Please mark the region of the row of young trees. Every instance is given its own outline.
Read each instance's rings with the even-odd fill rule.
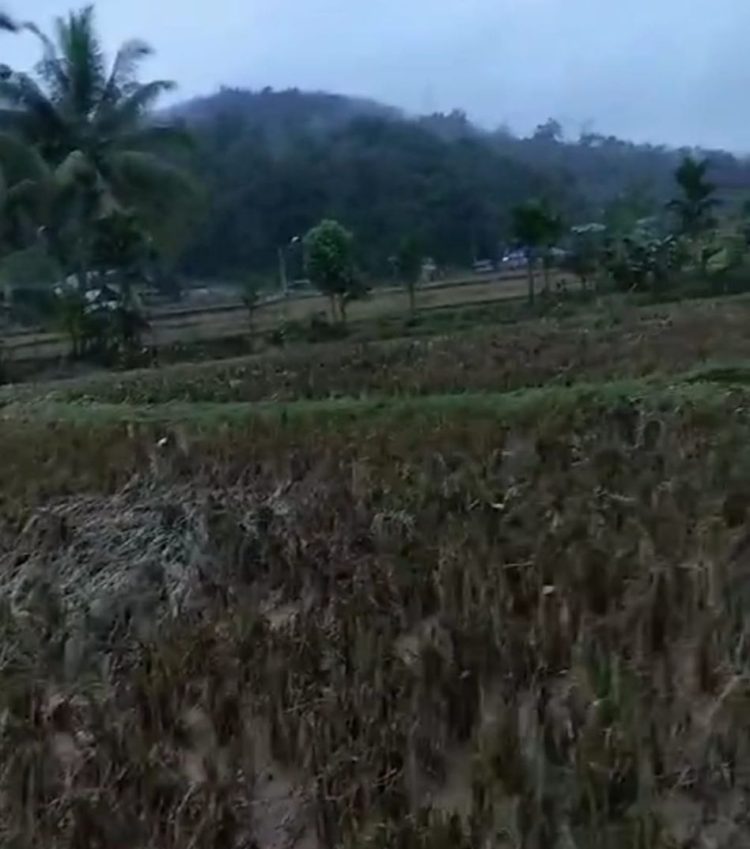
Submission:
[[[308,231],[303,241],[305,270],[312,285],[329,298],[332,320],[345,326],[347,319],[347,308],[350,302],[363,296],[367,290],[361,274],[357,268],[353,233],[336,220],[326,219]],[[407,236],[402,240],[397,253],[392,259],[393,269],[396,275],[402,282],[408,294],[410,316],[416,315],[416,294],[418,284],[423,275],[424,253],[417,237]]]
[[[136,337],[141,315],[132,281],[155,273],[178,245],[196,189],[187,173],[174,164],[175,153],[189,147],[190,139],[180,127],[155,121],[151,110],[160,97],[175,86],[170,80],[140,81],[138,72],[143,61],[153,54],[150,46],[139,40],[127,41],[108,64],[96,30],[93,6],[89,6],[56,21],[54,35],[49,36],[32,23],[17,22],[4,15],[0,22],[6,31],[38,39],[41,55],[34,72],[30,74],[3,67],[0,79],[0,250],[4,259],[19,252],[38,252],[48,259],[62,284],[56,289],[61,315],[79,354],[87,347],[126,344]]]
[[[664,216],[635,219],[624,230],[597,222],[567,228],[561,215],[545,201],[530,200],[515,207],[512,212],[513,231],[516,245],[524,254],[528,278],[528,301],[532,307],[536,299],[537,274],[541,267],[545,293],[550,291],[552,269],[556,267],[577,276],[585,289],[606,279],[620,288],[630,290],[658,290],[680,275],[693,273],[705,281],[711,274],[720,277],[741,264],[748,246],[750,231],[744,223],[740,227],[728,217],[721,221],[715,213],[719,204],[715,187],[708,179],[709,162],[686,157],[674,174],[680,195],[667,204]],[[313,228],[304,240],[307,272],[312,283],[331,298],[333,318],[346,322],[346,304],[361,293],[361,285],[356,276],[352,234],[337,222],[328,220]],[[418,238],[406,235],[393,258],[394,270],[408,292],[410,312],[414,315],[416,308],[416,288],[422,274],[424,258]]]
[[[739,235],[724,223],[723,231],[715,213],[719,204],[715,187],[707,178],[708,162],[686,157],[674,175],[681,194],[667,204],[664,217],[633,220],[631,228],[620,231],[599,222],[567,228],[561,215],[545,201],[530,200],[515,207],[512,212],[513,231],[517,247],[523,252],[528,276],[528,299],[531,306],[535,304],[537,273],[541,266],[545,293],[549,293],[553,267],[575,274],[585,288],[606,278],[621,288],[634,290],[659,288],[679,272],[693,271],[705,278],[711,271],[726,272],[741,261],[748,243],[746,227]],[[353,234],[335,220],[326,220],[310,230],[304,240],[306,272],[312,284],[330,298],[332,319],[346,324],[347,303],[363,294],[362,282],[356,271]],[[393,270],[408,291],[410,315],[416,313],[416,289],[423,272],[424,254],[417,237],[405,236],[392,260]]]
[[[544,275],[545,289],[549,289],[550,271],[556,253],[561,269],[577,275],[585,289],[591,284],[608,282],[623,290],[647,290],[657,293],[669,285],[694,280],[705,286],[718,280],[724,287],[730,273],[743,265],[750,242],[749,208],[717,214],[721,203],[717,195],[717,187],[709,180],[710,161],[686,156],[674,173],[677,196],[667,204],[660,215],[638,216],[637,210],[629,220],[599,221],[567,228],[561,216],[544,202],[528,201],[513,210],[514,235],[525,253],[529,282],[529,302],[534,304],[536,289],[536,271],[541,263]],[[561,244],[566,250],[554,251]]]

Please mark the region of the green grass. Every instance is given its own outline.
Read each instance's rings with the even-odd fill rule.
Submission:
[[[743,389],[750,378],[750,365],[718,370],[710,369],[670,377],[530,388],[504,393],[472,393],[386,398],[340,398],[303,401],[239,403],[181,402],[141,405],[78,401],[34,400],[5,406],[3,417],[6,421],[52,423],[122,423],[126,422],[218,424],[259,419],[271,422],[300,421],[313,424],[339,420],[376,422],[381,419],[401,421],[417,417],[454,417],[488,415],[515,425],[551,415],[605,411],[623,403],[633,403],[654,408],[692,406],[708,409],[723,407],[729,397],[745,399]]]

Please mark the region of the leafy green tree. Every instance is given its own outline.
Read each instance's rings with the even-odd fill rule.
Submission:
[[[168,233],[178,215],[178,205],[190,199],[193,185],[184,172],[163,156],[185,146],[188,138],[180,128],[152,120],[149,113],[162,94],[174,88],[170,81],[138,82],[138,69],[143,60],[152,55],[151,47],[137,39],[122,45],[109,69],[95,27],[92,5],[57,20],[54,40],[32,25],[26,25],[42,42],[43,55],[35,74],[13,73],[0,81],[0,98],[8,107],[3,113],[4,126],[37,150],[50,170],[36,194],[46,196],[49,215],[48,230],[67,266],[82,275],[91,260],[92,240],[90,223],[116,209],[132,211],[156,241]],[[65,210],[56,216],[51,209],[56,206]]]
[[[416,313],[416,288],[421,276],[424,258],[424,254],[419,240],[413,236],[407,236],[401,242],[396,259],[396,263],[399,275],[408,293],[410,314],[413,318]]]
[[[333,320],[338,320],[345,325],[347,316],[346,309],[348,301],[358,294],[358,286],[355,273],[354,256],[354,241],[351,233],[335,220],[326,219],[310,230],[304,238],[306,269],[312,284],[330,298]]]

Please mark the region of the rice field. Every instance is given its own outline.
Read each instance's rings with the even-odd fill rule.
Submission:
[[[607,321],[563,321],[367,346],[345,343],[276,355],[5,390],[0,409],[0,629],[0,844],[15,847],[185,847],[473,849],[477,847],[734,847],[748,843],[748,592],[750,537],[750,394],[746,388],[747,304],[729,301],[638,311]]]

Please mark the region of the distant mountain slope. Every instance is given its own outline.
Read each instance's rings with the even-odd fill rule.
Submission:
[[[405,116],[398,110],[370,100],[323,92],[303,92],[297,89],[278,91],[268,88],[258,91],[223,87],[217,94],[184,102],[170,110],[171,116],[179,118],[194,126],[202,126],[215,121],[229,121],[262,130],[271,138],[280,138],[289,134],[307,133],[322,136],[342,128],[355,119],[365,117],[399,121]]]
[[[530,138],[519,138],[506,131],[488,132],[472,124],[463,112],[414,117],[373,101],[320,92],[223,89],[215,95],[185,102],[169,111],[192,127],[199,142],[201,171],[211,191],[210,209],[184,267],[190,272],[208,275],[245,274],[248,269],[271,270],[279,248],[325,215],[339,218],[356,232],[362,266],[383,275],[389,271],[389,260],[406,234],[420,238],[425,251],[447,264],[464,265],[477,258],[496,255],[500,244],[510,242],[510,209],[529,196],[546,196],[571,223],[603,217],[619,221],[661,210],[674,191],[673,173],[685,151],[588,134],[575,141],[563,140],[560,127],[550,120]],[[713,161],[712,176],[729,205],[746,197],[750,186],[749,163],[722,151],[704,153]]]

